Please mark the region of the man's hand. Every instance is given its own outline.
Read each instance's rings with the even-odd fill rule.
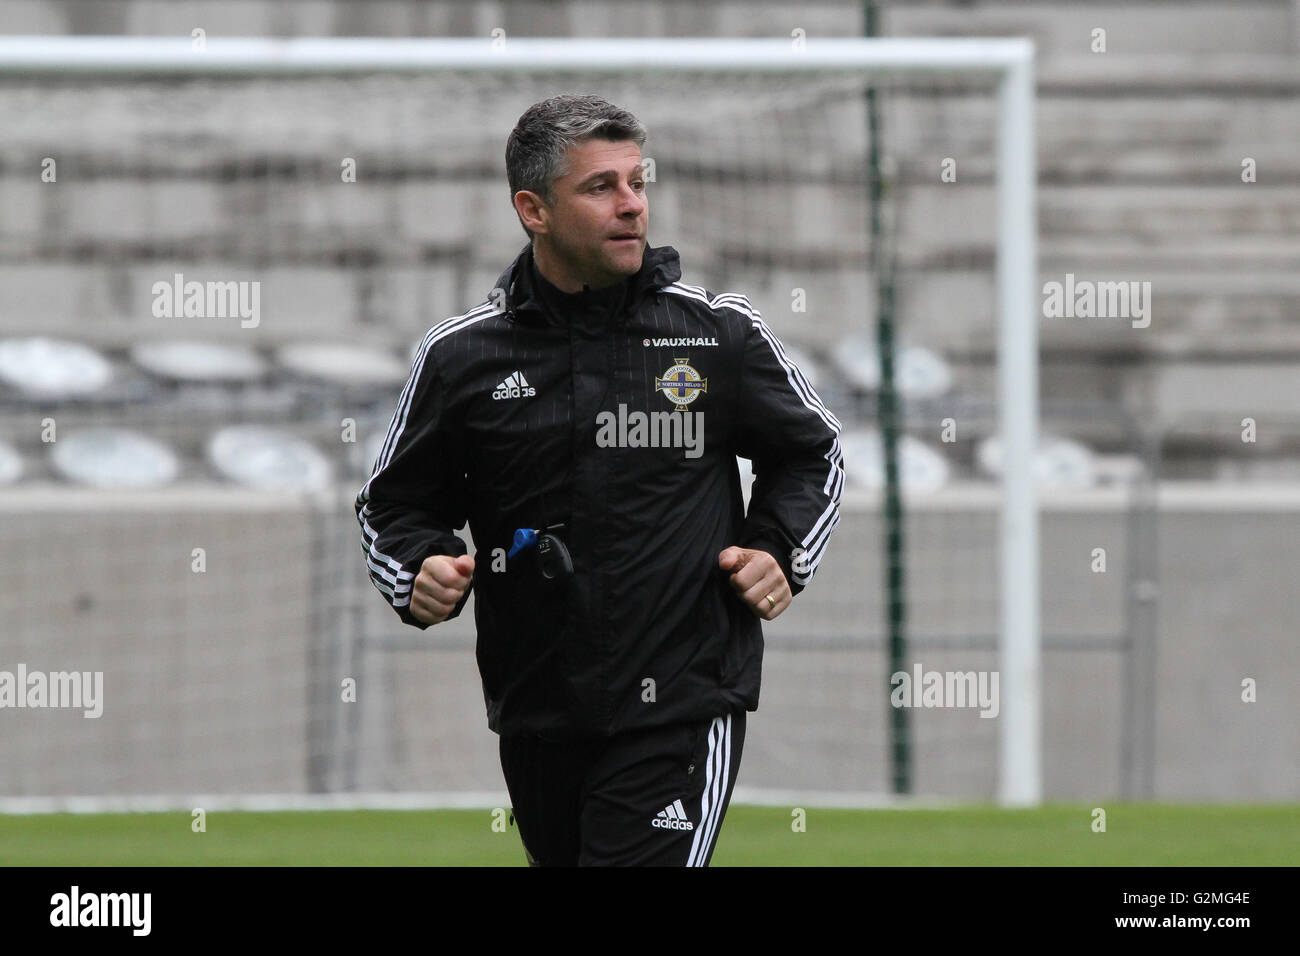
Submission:
[[[475,565],[474,558],[468,554],[455,557],[444,555],[431,555],[422,562],[421,569],[413,583],[410,610],[412,616],[425,624],[437,624],[447,619],[470,585]]]
[[[740,597],[759,618],[770,621],[779,616],[790,603],[793,596],[783,572],[775,558],[766,551],[731,546],[719,553],[719,566],[725,571],[731,572],[730,583]]]

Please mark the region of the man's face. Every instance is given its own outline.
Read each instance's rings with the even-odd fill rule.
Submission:
[[[569,147],[567,173],[553,182],[553,204],[532,203],[533,214],[541,221],[527,223],[537,236],[539,267],[557,274],[547,277],[566,291],[578,291],[584,283],[594,288],[605,287],[639,271],[647,241],[648,209],[640,148],[632,141],[613,142],[595,138]]]

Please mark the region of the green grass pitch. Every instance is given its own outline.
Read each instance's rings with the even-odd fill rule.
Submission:
[[[806,808],[805,831],[796,832],[791,808],[734,805],[728,811],[712,864],[718,866],[859,865],[1058,865],[1067,866],[1206,865],[1300,865],[1300,805],[1185,805],[1117,804],[1106,807],[1106,833],[1092,831],[1092,807],[1056,804],[1028,811],[975,806],[955,809],[859,810]],[[205,833],[192,832],[189,812],[113,814],[0,815],[0,865],[69,866],[128,865],[386,865],[516,866],[525,864],[517,829],[494,830],[491,810],[420,811],[207,812]]]

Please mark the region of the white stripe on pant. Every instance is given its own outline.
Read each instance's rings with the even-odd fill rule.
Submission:
[[[730,768],[731,726],[732,716],[728,715],[713,719],[709,733],[709,752],[706,761],[706,779],[701,806],[701,822],[696,832],[686,866],[705,866],[720,822],[727,792]]]

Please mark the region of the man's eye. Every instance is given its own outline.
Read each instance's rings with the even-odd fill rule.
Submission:
[[[638,181],[631,184],[635,187],[642,189],[644,189],[645,185],[644,182]]]

